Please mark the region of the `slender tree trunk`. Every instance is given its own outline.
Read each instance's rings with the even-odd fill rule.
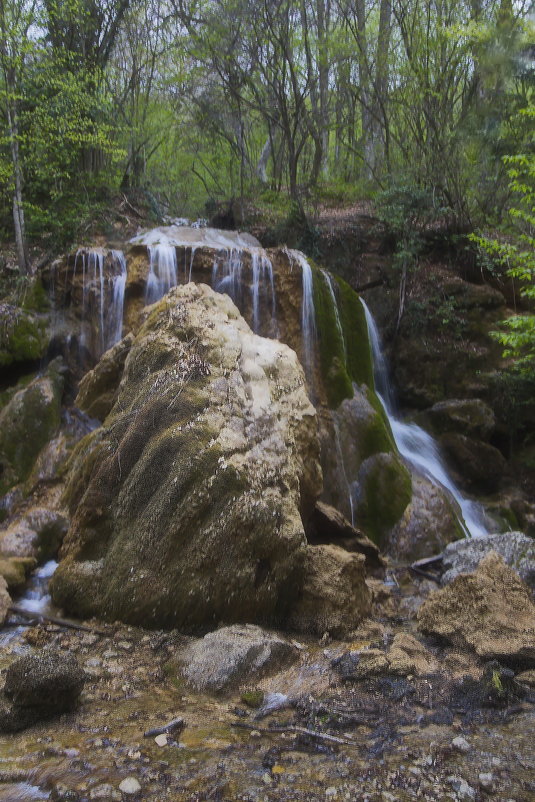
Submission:
[[[18,125],[16,112],[8,100],[6,107],[9,136],[14,177],[13,208],[13,217],[18,261],[20,272],[27,275],[30,271],[30,265],[26,235],[23,202],[23,194],[22,190],[23,184],[22,169],[20,158],[18,136]]]
[[[268,183],[267,166],[272,149],[271,144],[271,136],[268,136],[261,152],[256,168],[255,172],[261,183],[265,185]]]

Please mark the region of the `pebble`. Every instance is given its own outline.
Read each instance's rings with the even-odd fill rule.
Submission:
[[[494,778],[492,773],[488,772],[489,773],[480,773],[478,777],[480,786],[488,791],[492,789],[494,782]]]
[[[138,793],[141,789],[141,785],[135,777],[130,776],[126,778],[120,783],[119,788],[124,794],[130,795]]]
[[[250,737],[253,738],[260,738],[262,737],[261,734],[258,730],[252,730],[250,733]]]
[[[271,784],[272,780],[271,775],[267,772],[265,772],[262,777],[264,784],[269,785]]]
[[[475,799],[476,795],[475,789],[470,786],[464,779],[458,776],[449,776],[447,780],[453,788],[457,794],[460,799]]]
[[[462,753],[468,753],[471,749],[469,742],[465,738],[461,736],[457,736],[452,740],[452,744],[453,748]]]
[[[157,745],[161,747],[166,746],[168,742],[167,735],[165,734],[161,734],[157,736],[156,736],[154,740]]]
[[[337,796],[337,789],[333,786],[329,786],[325,791],[325,796],[329,799],[335,799]]]
[[[120,641],[115,645],[118,645],[116,646],[124,651],[130,652],[133,650],[133,646],[132,642],[126,641]]]
[[[90,799],[101,800],[106,800],[106,802],[120,802],[121,798],[121,794],[110,784],[101,784],[92,789],[90,793]]]
[[[136,760],[140,759],[142,753],[138,750],[130,749],[127,754],[130,759]]]

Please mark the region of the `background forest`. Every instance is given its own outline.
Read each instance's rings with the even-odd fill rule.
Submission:
[[[535,51],[529,3],[504,0],[170,0],[5,0],[0,6],[0,101],[3,125],[0,155],[0,213],[4,237],[17,238],[20,267],[28,268],[27,240],[47,238],[55,246],[71,241],[116,193],[141,193],[158,215],[207,215],[220,199],[253,200],[266,207],[312,211],[319,202],[347,202],[381,195],[388,214],[389,194],[402,192],[406,203],[431,208],[462,230],[501,222],[511,201],[511,177],[503,156],[533,158],[533,99]]]

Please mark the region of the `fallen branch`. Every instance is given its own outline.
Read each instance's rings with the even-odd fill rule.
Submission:
[[[11,605],[8,611],[27,619],[31,622],[40,623],[50,623],[62,627],[91,633],[106,637],[111,637],[111,634],[95,628],[69,621],[64,619],[30,611],[16,605]]]
[[[333,743],[347,745],[356,747],[360,746],[356,742],[305,728],[296,726],[278,726],[270,728],[262,728],[247,724],[243,722],[233,722],[231,726],[255,731],[266,734],[272,734],[284,732],[292,732]]]
[[[157,736],[163,734],[169,734],[178,730],[181,731],[185,728],[186,724],[182,716],[172,720],[163,726],[150,729],[144,732],[144,737],[152,737]]]

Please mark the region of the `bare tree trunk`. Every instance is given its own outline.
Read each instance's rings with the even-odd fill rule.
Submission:
[[[30,264],[26,237],[22,189],[23,183],[19,149],[18,134],[18,126],[16,112],[8,101],[6,108],[12,161],[14,176],[13,209],[13,217],[18,261],[20,272],[27,275],[30,271]]]
[[[272,149],[271,144],[271,136],[268,136],[261,152],[256,168],[255,172],[261,183],[266,185],[268,183],[267,166]]]

